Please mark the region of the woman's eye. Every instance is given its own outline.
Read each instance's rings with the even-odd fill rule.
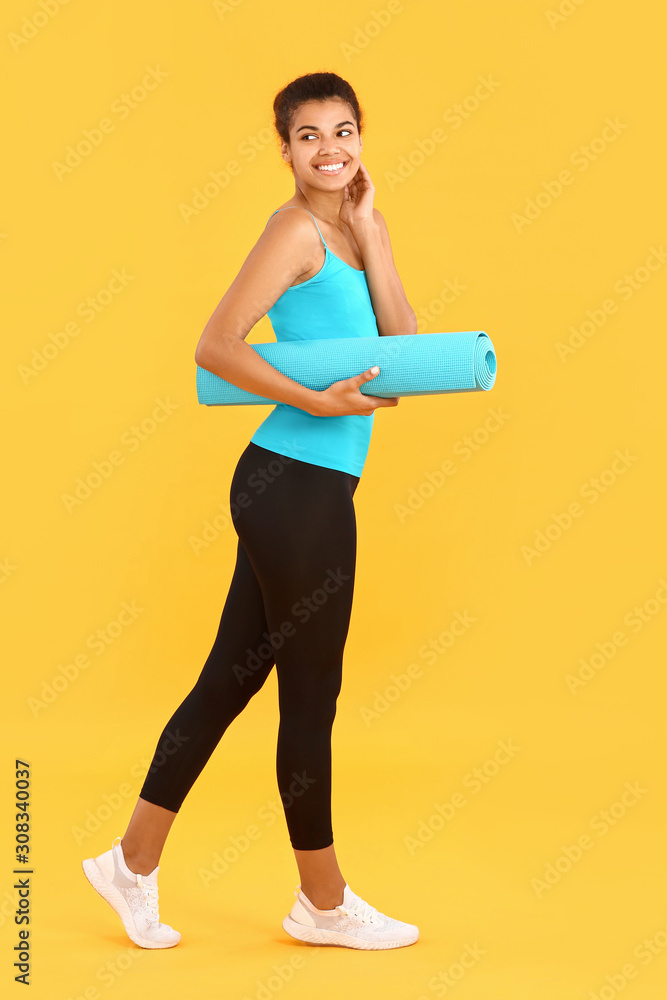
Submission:
[[[346,129],[343,129],[339,130],[339,134],[342,132],[344,132],[351,135],[352,134],[351,130]],[[311,135],[315,135],[312,133],[308,134],[306,134],[301,138],[304,139],[308,139]]]

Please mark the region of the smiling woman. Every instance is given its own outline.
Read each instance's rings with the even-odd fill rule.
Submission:
[[[288,830],[301,879],[294,904],[281,925],[289,935],[303,941],[369,950],[403,947],[419,940],[418,926],[385,916],[353,892],[340,871],[334,849],[331,810],[331,734],[342,677],[343,652],[349,627],[355,577],[356,525],[353,497],[366,461],[376,408],[397,406],[399,400],[362,393],[359,388],[379,373],[377,366],[315,392],[282,374],[245,342],[253,325],[268,314],[278,341],[370,337],[416,333],[416,319],[395,268],[386,223],[373,204],[375,189],[362,161],[362,113],[351,85],[334,73],[316,73],[296,78],[274,100],[275,125],[282,157],[296,182],[293,196],[272,213],[256,243],[206,325],[194,354],[197,364],[239,387],[279,402],[253,434],[234,471],[229,499],[238,540],[236,565],[213,647],[195,685],[163,729],[126,833],[107,853],[82,862],[89,881],[119,914],[131,939],[145,948],[169,948],[179,943],[180,934],[158,920],[157,865],[172,821],[225,731],[277,666],[280,710],[276,770]],[[249,484],[259,482],[263,488],[251,498]]]

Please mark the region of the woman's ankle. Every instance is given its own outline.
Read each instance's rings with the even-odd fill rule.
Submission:
[[[342,904],[344,892],[345,882],[339,886],[310,888],[306,885],[301,884],[301,890],[314,907],[318,909],[333,909],[337,906]]]
[[[134,874],[149,875],[159,863],[159,858],[145,853],[133,852],[131,848],[126,849],[121,840],[121,849],[124,861],[128,869]]]

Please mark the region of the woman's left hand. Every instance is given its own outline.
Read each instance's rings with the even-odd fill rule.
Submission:
[[[375,189],[367,168],[360,162],[358,171],[350,182],[344,188],[344,199],[340,209],[340,220],[354,230],[355,225],[374,220],[373,207]]]

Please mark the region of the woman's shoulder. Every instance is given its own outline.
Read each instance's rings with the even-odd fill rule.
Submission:
[[[288,215],[298,216],[303,213],[307,214],[308,216],[312,216],[312,213],[304,206],[288,202],[286,202],[275,210],[272,216],[278,213]],[[301,210],[296,212],[287,212],[286,209],[294,209]]]
[[[274,229],[285,237],[291,238],[296,235],[305,241],[306,248],[310,250],[321,242],[319,227],[311,212],[302,206],[286,204],[272,213],[267,220],[264,228]]]

